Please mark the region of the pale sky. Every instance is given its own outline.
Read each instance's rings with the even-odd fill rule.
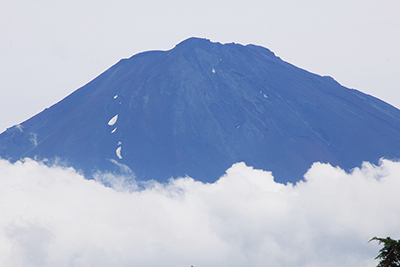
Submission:
[[[80,0],[62,1],[0,0],[0,132],[11,126],[20,123],[60,100],[88,82],[122,58],[127,58],[139,52],[149,50],[168,50],[183,40],[193,36],[207,38],[215,42],[228,43],[255,44],[267,47],[284,60],[314,73],[331,76],[343,85],[375,96],[400,108],[400,0],[355,0],[299,1],[295,0],[279,1],[257,0],[206,0],[202,1],[182,0],[146,0],[140,1],[116,0],[110,1]]]

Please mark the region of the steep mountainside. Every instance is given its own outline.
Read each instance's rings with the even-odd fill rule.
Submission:
[[[61,159],[64,163],[84,172],[88,178],[97,171],[125,172],[130,169],[140,180],[154,179],[164,181],[171,177],[188,175],[196,179],[209,182],[214,181],[233,163],[241,161],[256,168],[272,171],[277,181],[292,182],[300,180],[312,163],[318,161],[338,165],[347,170],[359,165],[364,161],[377,162],[381,157],[396,159],[400,157],[400,111],[376,98],[342,86],[330,77],[322,77],[308,72],[283,61],[266,48],[253,45],[226,44],[214,43],[204,39],[190,38],[168,51],[152,51],[141,53],[120,61],[95,79],[54,105],[19,125],[9,128],[0,135],[0,156],[14,161],[26,157],[54,160]]]

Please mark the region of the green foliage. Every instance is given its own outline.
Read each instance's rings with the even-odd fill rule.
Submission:
[[[375,236],[370,240],[369,241],[369,242],[375,240],[384,245],[379,251],[379,252],[378,256],[374,259],[380,259],[380,261],[377,267],[400,267],[400,240],[396,240],[389,238],[391,237],[383,238],[379,238]]]

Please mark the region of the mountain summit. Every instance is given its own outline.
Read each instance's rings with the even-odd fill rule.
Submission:
[[[0,135],[0,156],[13,161],[26,157],[54,160],[58,159],[84,173],[88,178],[98,171],[117,172],[131,171],[140,180],[154,179],[165,182],[168,178],[187,175],[201,181],[210,182],[217,180],[231,164],[242,161],[256,168],[272,171],[278,182],[294,182],[300,180],[313,162],[328,162],[348,170],[366,161],[377,163],[381,157],[392,159],[400,158],[400,111],[384,102],[355,90],[343,87],[332,78],[315,75],[283,61],[266,48],[254,45],[226,44],[214,43],[205,39],[189,38],[168,51],[154,51],[144,52],[122,60],[90,82],[54,105],[22,123],[8,129]]]

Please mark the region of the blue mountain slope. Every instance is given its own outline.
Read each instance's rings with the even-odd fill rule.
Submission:
[[[95,79],[56,104],[19,125],[8,129],[0,135],[0,156],[14,161],[26,157],[32,157],[52,159],[60,158],[89,177],[96,171],[121,172],[121,166],[128,166],[140,180],[155,179],[164,182],[167,178],[188,175],[196,179],[208,182],[214,181],[235,162],[243,161],[253,167],[272,171],[278,182],[294,182],[300,180],[312,163],[318,161],[338,165],[347,170],[360,165],[364,161],[377,162],[381,157],[396,159],[400,157],[400,111],[381,101],[358,91],[345,88],[329,77],[322,77],[308,72],[283,61],[266,48],[253,45],[225,44],[213,43],[205,39],[191,38],[184,41],[169,51],[153,51],[141,53],[120,61]]]

